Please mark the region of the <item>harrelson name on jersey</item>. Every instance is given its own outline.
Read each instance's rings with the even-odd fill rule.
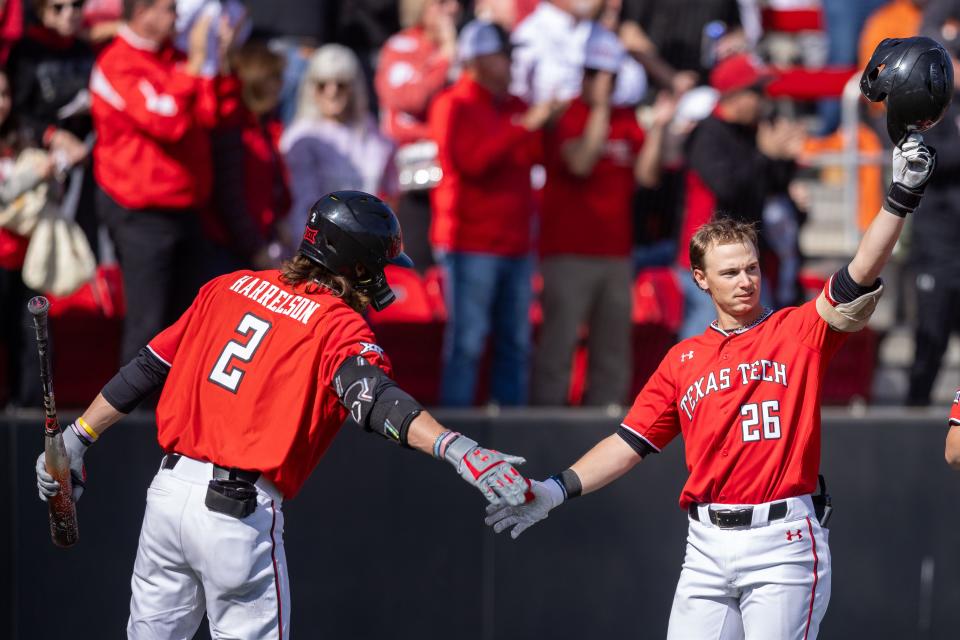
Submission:
[[[239,278],[229,289],[242,295],[265,307],[271,311],[298,320],[306,325],[320,304],[301,296],[290,293],[267,281],[247,275]]]
[[[732,368],[722,368],[717,373],[711,372],[695,381],[689,386],[680,403],[680,407],[686,414],[688,419],[692,419],[692,413],[699,402],[706,396],[715,391],[727,389],[731,386],[731,373],[735,371],[739,374],[739,379],[742,385],[746,385],[753,381],[761,381],[775,383],[787,387],[787,367],[785,363],[762,359],[749,363],[740,364]]]

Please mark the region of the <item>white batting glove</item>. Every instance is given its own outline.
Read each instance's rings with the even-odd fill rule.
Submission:
[[[504,506],[488,505],[487,510],[488,515],[485,519],[486,524],[492,526],[496,533],[500,533],[508,528],[513,527],[510,533],[512,539],[516,539],[525,530],[538,522],[547,518],[550,511],[565,501],[564,491],[555,479],[551,478],[544,481],[532,481],[531,488],[534,498],[525,504],[517,506]]]
[[[482,492],[491,505],[499,505],[505,502],[511,505],[523,504],[530,483],[512,466],[526,463],[524,458],[480,447],[477,442],[456,432],[448,431],[439,436],[434,446],[434,456],[446,460],[451,463],[464,480],[476,487]]]
[[[62,439],[70,461],[71,478],[73,487],[72,498],[75,504],[83,494],[86,478],[86,471],[83,462],[83,457],[88,447],[76,434],[72,428],[63,429]],[[60,485],[47,470],[45,464],[45,453],[41,452],[36,463],[37,486],[40,499],[45,502],[59,493]]]
[[[920,189],[925,185],[931,176],[936,163],[936,155],[934,150],[924,144],[922,135],[918,133],[911,133],[902,146],[894,147],[892,160],[893,176],[893,181],[911,189]]]

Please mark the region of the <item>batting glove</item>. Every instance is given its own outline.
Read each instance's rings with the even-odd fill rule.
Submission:
[[[563,489],[558,481],[551,477],[545,481],[532,481],[531,488],[533,499],[525,504],[518,506],[504,506],[488,505],[487,510],[488,515],[485,519],[486,524],[492,526],[496,533],[500,533],[508,528],[513,527],[510,533],[512,539],[516,539],[522,532],[536,523],[547,518],[550,511],[565,501],[565,495]]]
[[[922,136],[917,133],[911,133],[902,145],[894,147],[892,162],[893,178],[883,207],[901,218],[914,211],[919,204],[924,191],[936,165],[936,154],[935,149],[924,144]]]
[[[499,505],[505,502],[511,505],[523,504],[530,483],[512,465],[524,464],[525,458],[506,454],[478,446],[477,442],[456,432],[446,431],[438,437],[434,445],[434,456],[451,463],[464,480],[476,487],[482,492],[491,505]]]
[[[73,487],[72,498],[75,503],[79,500],[84,490],[86,478],[86,472],[83,457],[89,445],[88,441],[77,435],[74,425],[64,430],[62,436],[65,448],[70,461],[71,478]],[[58,494],[60,490],[60,484],[48,472],[45,465],[45,455],[42,451],[37,460],[36,465],[37,484],[40,499],[45,502],[50,498]]]

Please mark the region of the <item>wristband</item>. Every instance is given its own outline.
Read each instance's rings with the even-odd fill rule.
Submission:
[[[572,469],[568,469],[559,474],[550,477],[549,479],[555,481],[560,487],[563,492],[564,500],[569,500],[578,497],[582,494],[582,485],[579,476]]]
[[[88,447],[95,442],[96,442],[99,436],[82,417],[71,424],[70,428],[78,438],[81,443]]]
[[[885,201],[884,208],[891,213],[900,217],[906,217],[906,215],[913,212],[920,203],[924,191],[923,187],[914,189],[893,181],[890,186],[887,193]]]
[[[460,435],[458,432],[447,430],[440,434],[435,441],[433,448],[433,456],[438,459],[444,459],[447,449],[451,443],[457,439]]]

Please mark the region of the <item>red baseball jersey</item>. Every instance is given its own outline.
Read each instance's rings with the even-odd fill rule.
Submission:
[[[260,471],[289,498],[296,494],[329,445],[347,416],[332,387],[333,375],[346,358],[358,354],[389,372],[389,363],[363,318],[338,298],[325,290],[312,294],[281,283],[277,269],[259,272],[241,271],[216,278],[204,286],[184,316],[153,339],[147,347],[170,368],[157,409],[158,440],[163,450],[226,466]]]
[[[680,506],[685,509],[692,503],[754,504],[812,493],[817,485],[820,454],[820,389],[827,364],[848,335],[832,329],[820,316],[813,300],[806,304],[763,315],[754,325],[732,332],[722,331],[715,323],[701,335],[680,342],[670,350],[637,397],[622,425],[659,451],[682,432],[689,476],[680,496]]]
[[[952,426],[960,426],[960,389],[957,389],[949,417],[949,424]]]

